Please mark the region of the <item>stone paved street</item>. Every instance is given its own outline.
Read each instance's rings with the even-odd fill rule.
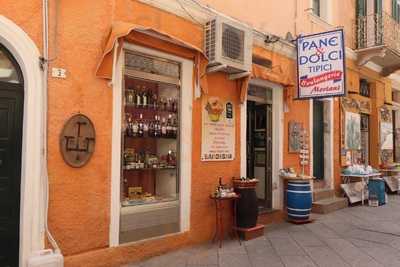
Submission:
[[[207,244],[200,246],[187,248],[149,259],[143,262],[128,265],[124,267],[252,267],[300,267],[313,266],[330,267],[345,266],[364,267],[387,266],[400,266],[400,196],[392,195],[389,199],[389,204],[377,208],[365,206],[350,207],[327,215],[317,216],[315,223],[304,225],[296,225],[285,223],[267,226],[264,236],[247,242],[243,242],[241,247],[237,241],[228,240],[223,243],[222,249],[218,249],[216,245]]]

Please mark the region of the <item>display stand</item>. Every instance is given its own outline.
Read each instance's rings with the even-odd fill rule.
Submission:
[[[288,182],[291,181],[307,181],[311,182],[313,179],[313,177],[304,175],[305,176],[293,176],[295,177],[280,175],[280,177],[283,181],[283,192],[282,192],[284,197],[283,198],[283,210],[285,214],[286,220],[287,221],[291,223],[298,224],[303,224],[310,223],[314,221],[315,220],[311,218],[304,220],[293,220],[288,217],[287,208],[287,198],[286,191],[288,186]]]
[[[369,174],[341,174],[342,179],[344,184],[350,184],[350,183],[353,179],[358,180],[363,183],[363,188],[361,191],[361,201],[362,205],[364,205],[366,192],[369,179],[378,178],[381,176],[381,173],[373,173]],[[351,196],[355,194],[354,192],[348,192],[347,193],[345,189],[343,189],[348,197],[350,203],[354,203],[358,201],[351,200],[355,198]]]
[[[232,230],[231,232],[232,236],[238,239],[240,246],[241,242],[238,236],[236,228],[236,210],[237,200],[241,197],[239,196],[219,197],[212,195],[211,194],[210,199],[214,200],[215,205],[216,209],[216,229],[212,240],[213,244],[217,238],[219,243],[219,248],[223,247],[222,246],[222,241],[224,238],[223,216],[223,202],[231,202],[231,200],[233,205],[232,226]]]

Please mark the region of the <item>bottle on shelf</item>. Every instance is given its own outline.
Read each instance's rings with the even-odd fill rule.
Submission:
[[[159,120],[159,116],[157,115],[156,114],[155,119],[154,125],[155,123],[155,128],[154,137],[160,137],[161,135],[161,126]]]
[[[142,105],[142,96],[141,96],[139,88],[141,87],[137,86],[136,97],[136,107],[140,108]]]
[[[161,129],[161,136],[163,137],[167,137],[167,127],[165,118],[162,118]]]
[[[143,115],[141,114],[139,115],[138,130],[138,135],[136,136],[140,137],[143,137],[144,133]]]
[[[148,130],[148,136],[150,137],[154,137],[155,135],[155,121],[151,120],[149,121]]]
[[[155,91],[154,93],[153,91],[152,96],[153,107],[155,110],[158,109],[158,97]]]
[[[172,106],[172,112],[176,113],[178,110],[178,103],[177,99],[173,99]]]
[[[143,86],[142,89],[142,104],[143,108],[147,108],[148,106],[148,94],[147,90],[145,86]]]
[[[166,111],[172,111],[172,99],[170,98],[168,98],[166,104]]]
[[[133,134],[132,123],[132,119],[130,114],[126,114],[126,119],[127,117],[126,122],[127,120],[126,125],[127,123],[126,128],[126,135],[128,136],[132,136]]]
[[[171,119],[172,121],[172,116],[170,113],[167,120],[166,129],[166,137],[170,137],[169,138],[173,137],[172,124]]]
[[[177,136],[178,130],[177,119],[175,118],[173,119],[172,128],[172,137],[176,138]]]
[[[131,117],[132,122],[131,120],[131,133],[133,133],[129,136],[137,137],[138,135],[139,130],[139,126],[138,121],[132,118]]]
[[[133,93],[134,91],[130,89],[128,89],[127,92],[127,103],[128,105],[132,105],[134,102],[134,93]]]
[[[145,119],[143,119],[143,136],[149,136],[149,122]]]

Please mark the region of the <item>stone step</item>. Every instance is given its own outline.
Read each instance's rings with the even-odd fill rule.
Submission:
[[[314,189],[313,192],[313,201],[318,201],[324,199],[334,198],[335,196],[335,191],[331,189]]]
[[[340,209],[345,208],[348,206],[348,199],[346,198],[332,197],[333,198],[328,198],[312,202],[312,211],[313,213],[326,214]]]

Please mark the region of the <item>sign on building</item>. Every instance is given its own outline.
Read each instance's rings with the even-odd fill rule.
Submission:
[[[318,98],[322,98],[345,95],[345,55],[344,36],[342,29],[304,36],[300,36],[297,40],[297,72],[298,94],[298,99]]]
[[[233,160],[235,155],[235,114],[232,102],[224,101],[217,97],[204,97],[202,105],[202,135],[201,158],[202,161],[222,161]]]

